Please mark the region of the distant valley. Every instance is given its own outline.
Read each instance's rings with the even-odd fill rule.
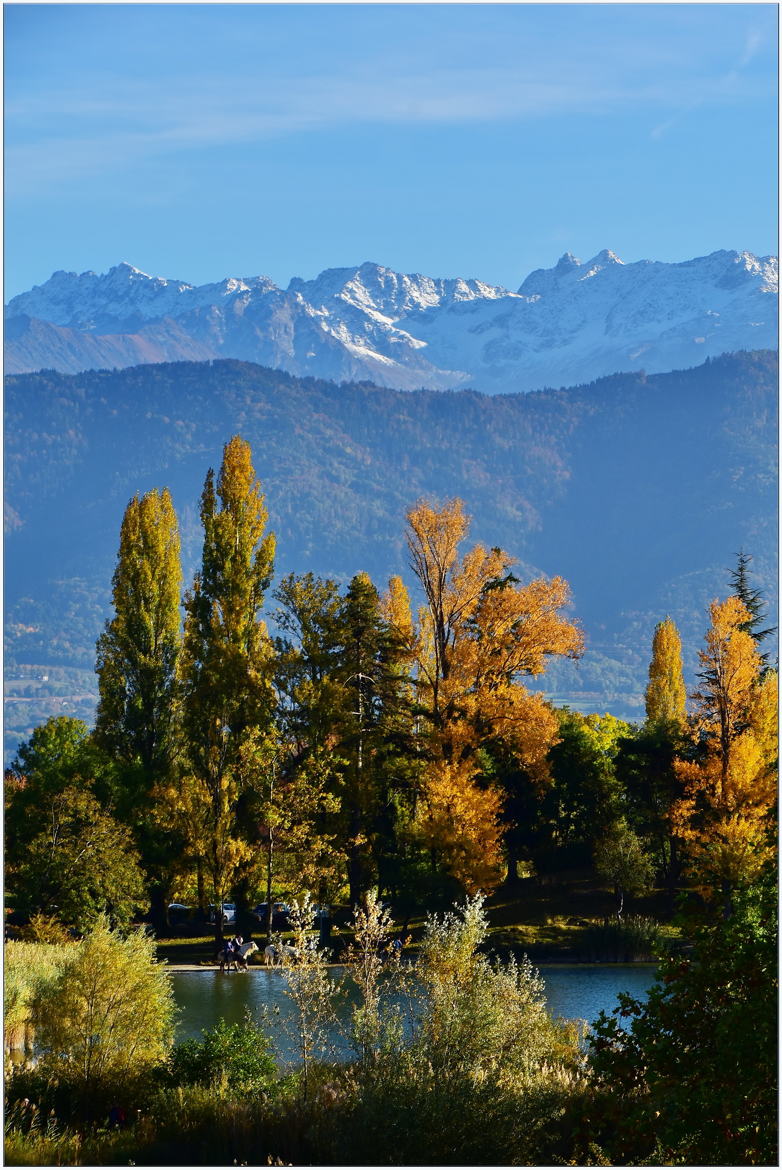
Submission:
[[[668,612],[684,636],[688,679],[692,683],[710,599],[727,593],[728,572],[740,547],[753,556],[752,576],[771,602],[771,625],[776,623],[776,518],[777,354],[758,352],[719,357],[695,368],[661,374],[627,373],[568,389],[492,397],[468,390],[403,392],[378,386],[305,378],[235,360],[165,363],[67,376],[50,371],[7,378],[5,399],[6,637],[8,747],[48,713],[63,710],[92,716],[94,642],[108,613],[120,520],[131,495],[169,485],[180,517],[187,580],[195,569],[200,549],[198,500],[206,469],[219,465],[223,443],[237,432],[250,441],[278,541],[278,573],[311,571],[344,580],[364,568],[382,588],[391,572],[407,572],[403,534],[406,510],[420,496],[462,496],[474,519],[472,538],[504,547],[519,558],[519,575],[562,574],[573,587],[573,612],[586,631],[587,651],[581,663],[558,665],[542,682],[557,702],[639,718],[653,627]]]

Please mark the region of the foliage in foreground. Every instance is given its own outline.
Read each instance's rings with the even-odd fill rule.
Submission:
[[[674,1164],[759,1165],[776,1163],[776,898],[772,880],[737,900],[734,917],[703,930],[692,958],[668,958],[646,1004],[624,996],[617,1014],[629,1022],[629,1033],[604,1016],[597,1022],[588,1061],[580,1051],[575,1028],[550,1019],[539,979],[528,964],[499,964],[482,952],[487,927],[479,897],[453,913],[429,920],[417,968],[379,962],[387,944],[387,919],[374,896],[357,916],[352,978],[360,994],[351,1025],[358,1060],[349,1066],[310,1059],[305,1078],[302,1069],[274,1078],[265,1038],[253,1027],[220,1026],[165,1058],[166,1038],[159,1035],[147,1077],[125,1078],[121,1090],[131,1126],[112,1133],[101,1127],[117,1091],[119,1063],[96,1067],[91,1096],[103,1110],[87,1122],[77,1074],[85,1040],[78,1027],[62,1030],[60,1042],[73,1050],[57,1066],[52,1049],[38,1070],[11,1078],[7,1116],[6,1164],[226,1165],[237,1164],[662,1165]],[[45,1097],[33,1093],[54,1084],[58,1073],[59,1103],[71,1102],[70,1115],[58,1105],[57,1117],[71,1117],[78,1128],[60,1131]],[[33,1110],[23,1097],[42,1103]],[[86,955],[84,942],[73,951]]]
[[[26,1027],[32,1023],[33,1003],[45,986],[55,980],[68,955],[67,946],[41,943],[9,941],[4,947],[4,1025],[6,1041],[10,1047],[22,1047]]]
[[[126,1095],[134,1084],[166,1059],[173,1036],[174,1001],[170,981],[163,967],[154,961],[154,942],[139,931],[125,936],[110,928],[106,920],[99,920],[92,933],[69,949],[55,976],[38,987],[31,1006],[40,1057],[33,1076],[39,1085],[47,1085],[58,1101],[68,1100],[74,1114],[92,1117],[116,1094]]]
[[[546,1010],[541,981],[527,963],[499,965],[478,950],[487,935],[481,899],[475,897],[460,912],[429,920],[416,973],[418,987],[408,1020],[409,1040],[377,1051],[342,1072],[340,1108],[334,1112],[330,1138],[334,1160],[350,1151],[351,1159],[360,1164],[382,1161],[392,1164],[497,1164],[550,1161],[563,1135],[558,1125],[569,1096],[582,1090],[581,1060],[574,1030],[552,1020]]]
[[[777,1165],[777,896],[775,883],[768,877],[760,887],[738,899],[734,917],[702,930],[692,957],[672,957],[663,964],[660,978],[645,1003],[623,995],[617,1014],[629,1021],[629,1032],[602,1013],[592,1043],[592,1062],[598,1083],[606,1146],[615,1164]]]
[[[270,1053],[268,1037],[249,1017],[241,1024],[230,1024],[221,1019],[213,1029],[204,1030],[202,1039],[188,1039],[176,1045],[170,1057],[170,1077],[175,1085],[201,1085],[207,1087],[219,1086],[242,1093],[251,1093],[269,1086],[275,1078],[276,1071],[274,1060]]]

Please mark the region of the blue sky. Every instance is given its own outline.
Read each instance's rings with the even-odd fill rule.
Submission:
[[[675,261],[723,248],[776,252],[776,4],[398,4],[150,4],[9,4],[5,4],[5,298],[41,282],[57,269],[103,271],[124,259],[152,274],[202,283],[229,275],[268,275],[284,286],[293,275],[312,277],[324,268],[372,260],[402,271],[471,276],[515,288],[532,268],[551,266],[566,249],[585,259],[607,246],[627,261],[648,258]]]

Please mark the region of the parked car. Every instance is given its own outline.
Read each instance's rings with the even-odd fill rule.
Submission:
[[[177,902],[169,903],[168,908],[169,912],[186,912],[190,911],[191,907],[187,905]]]
[[[287,926],[290,909],[288,904],[281,902],[274,902],[272,908],[272,926]],[[261,924],[267,923],[268,903],[263,902],[257,905],[254,909],[253,913],[258,919]]]
[[[236,905],[232,902],[224,902],[222,905],[222,921],[223,925],[232,924],[235,922],[236,914]],[[216,904],[210,904],[209,909],[209,921],[213,923],[217,922],[217,908]]]

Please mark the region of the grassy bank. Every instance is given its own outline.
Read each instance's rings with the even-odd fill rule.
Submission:
[[[622,952],[608,946],[605,954],[600,955],[599,936],[605,921],[615,921],[615,901],[611,893],[586,871],[573,871],[543,884],[527,879],[498,891],[485,903],[489,921],[488,946],[504,956],[527,954],[533,962],[624,961],[618,957]],[[215,947],[213,934],[182,924],[179,936],[158,939],[158,957],[172,964],[212,966]],[[669,897],[662,891],[656,891],[647,897],[637,899],[625,910],[625,923],[640,919],[655,922],[655,931],[664,944],[673,945],[679,938],[679,930],[671,924],[672,912]],[[335,927],[332,940],[335,947],[353,938],[345,925],[351,917],[349,907],[335,907]],[[425,915],[417,915],[410,920],[406,932],[410,939],[407,953],[415,953],[424,930]],[[261,949],[250,961],[261,964],[265,933],[260,927],[243,937],[253,937]],[[639,953],[634,958],[648,958],[652,956]],[[396,920],[394,928],[401,929],[402,923]]]

